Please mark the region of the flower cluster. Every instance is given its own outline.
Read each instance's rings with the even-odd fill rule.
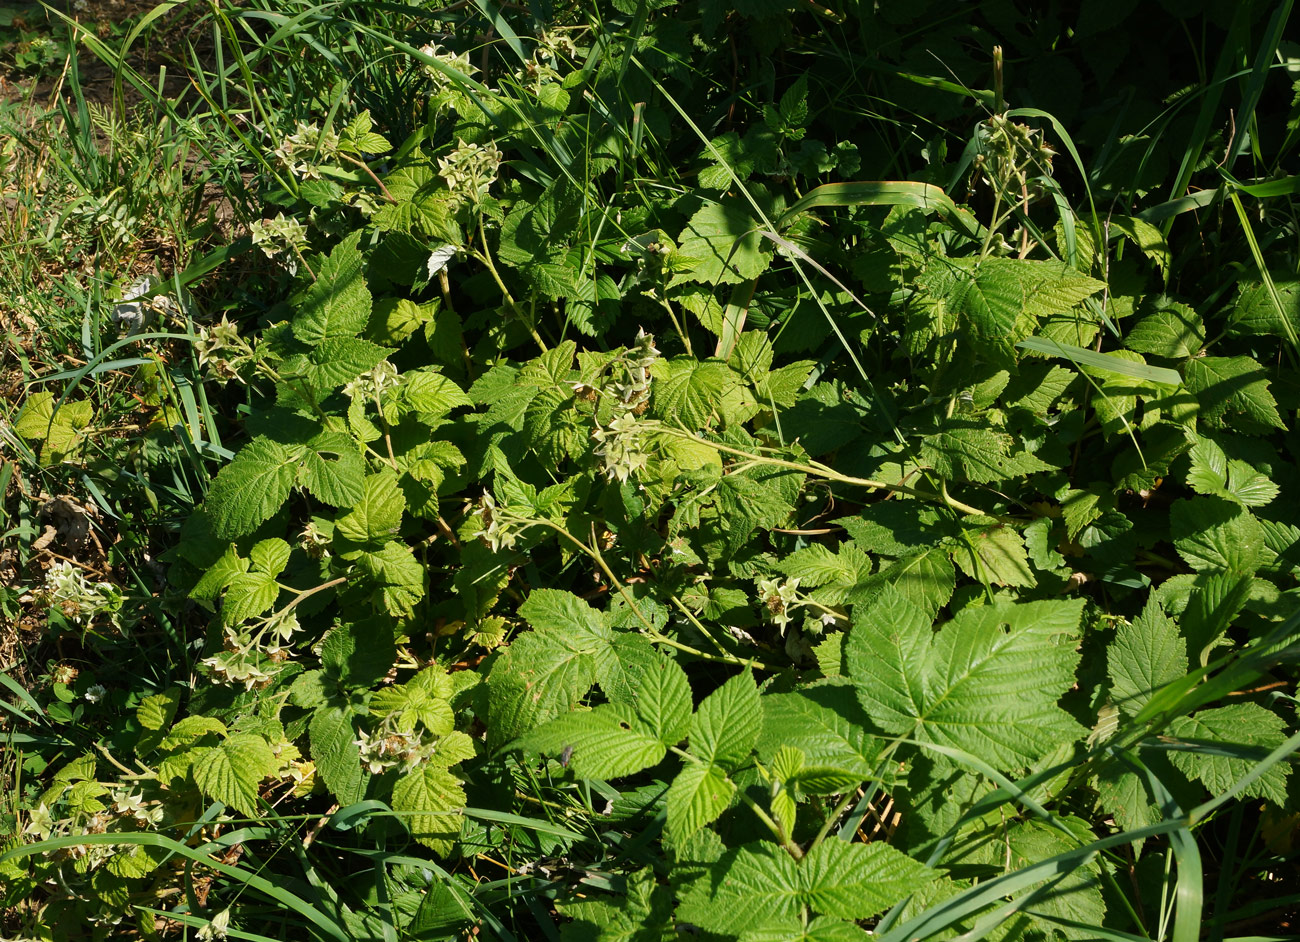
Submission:
[[[354,380],[344,386],[343,392],[352,399],[378,400],[385,391],[402,385],[402,378],[397,368],[387,360],[383,360],[370,370],[361,374]]]
[[[199,326],[195,347],[200,367],[208,369],[213,376],[223,380],[240,379],[239,368],[253,357],[253,347],[240,335],[237,325],[233,324],[223,315],[221,321],[209,327]]]
[[[70,562],[59,561],[54,563],[46,573],[44,595],[50,604],[57,607],[77,625],[90,625],[97,617],[104,616],[116,627],[124,601],[122,591],[110,583],[88,581],[80,569]]]
[[[420,52],[456,72],[468,78],[478,71],[471,63],[468,53],[458,54],[443,50],[435,44],[422,46]],[[444,93],[457,90],[457,84],[454,79],[436,66],[425,64],[423,69],[430,79],[433,86],[432,94],[435,99],[445,99]],[[450,104],[450,100],[438,100],[437,105],[440,109]]]
[[[480,518],[481,528],[479,535],[493,551],[512,548],[522,531],[517,525],[517,521],[509,514],[506,507],[497,505],[490,492],[485,492],[479,505],[474,512]]]
[[[322,129],[314,122],[310,124],[299,121],[295,132],[285,137],[274,151],[276,158],[291,172],[304,179],[319,179],[321,175],[321,166],[337,158],[340,140],[338,135],[332,131]]]
[[[646,426],[637,419],[648,408],[652,378],[651,369],[659,355],[652,335],[640,329],[636,340],[625,356],[626,379],[609,387],[613,400],[613,416],[607,424],[598,424],[592,435],[598,444],[594,452],[602,461],[607,479],[624,483],[633,475],[647,466],[648,460]],[[575,393],[582,394],[585,389],[575,386]]]
[[[602,459],[607,480],[624,483],[637,472],[645,469],[650,455],[645,449],[645,425],[639,422],[633,411],[623,411],[606,426],[598,426],[591,435],[598,443],[594,453]]]
[[[766,578],[759,581],[759,590],[760,596],[774,624],[783,629],[792,619],[792,611],[799,606],[798,595],[799,578],[792,578],[784,581],[776,578]]]
[[[462,139],[451,153],[438,160],[439,174],[446,182],[455,200],[460,203],[477,204],[486,196],[492,183],[496,180],[502,159],[501,153],[494,142],[490,141],[486,144],[468,143]]]
[[[263,689],[278,671],[278,666],[288,659],[289,653],[285,647],[300,627],[293,610],[274,613],[258,621],[254,629],[226,628],[223,651],[200,661],[200,665],[209,669],[211,678],[215,683],[241,685],[247,690]]]
[[[408,771],[435,752],[438,745],[438,737],[427,737],[422,730],[402,730],[394,724],[395,715],[390,715],[375,732],[362,734],[355,742],[360,751],[362,764],[371,774],[378,775],[389,769],[399,768],[403,771]]]
[[[285,217],[283,213],[277,213],[275,218],[254,222],[250,226],[250,233],[253,243],[259,247],[267,258],[275,259],[279,258],[291,274],[296,274],[298,259],[307,244],[307,228],[294,219]]]
[[[1001,114],[995,114],[981,124],[978,132],[980,148],[973,161],[974,169],[981,179],[988,181],[1000,195],[1013,200],[1038,198],[1041,194],[1041,188],[1031,182],[1031,177],[1049,176],[1056,151],[1044,142],[1043,132],[1013,121]]]

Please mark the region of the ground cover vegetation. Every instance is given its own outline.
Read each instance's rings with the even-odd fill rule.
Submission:
[[[253,2],[141,6],[125,19],[68,7],[8,23],[0,305],[6,330],[0,540],[0,935],[25,939],[615,940],[1239,939],[1288,937],[1300,901],[1294,681],[1300,631],[1298,177],[1300,47],[1286,40],[1290,2],[861,4],[811,1]]]

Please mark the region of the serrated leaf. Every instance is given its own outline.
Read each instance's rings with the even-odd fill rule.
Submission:
[[[1214,421],[1224,419],[1230,414],[1237,414],[1260,426],[1284,429],[1286,425],[1278,414],[1276,401],[1270,391],[1267,371],[1257,362],[1249,357],[1202,357],[1188,360],[1183,368],[1184,381],[1189,391],[1195,395],[1200,404],[1200,414],[1203,419]]]
[[[942,476],[951,480],[963,479],[978,483],[987,483],[1008,478],[1009,457],[1013,441],[1009,435],[995,431],[973,420],[952,420],[939,432],[926,436],[921,442],[921,457]]]
[[[222,599],[222,620],[227,625],[237,625],[262,614],[272,607],[280,592],[280,588],[274,577],[264,572],[256,571],[235,576],[230,582]]]
[[[279,765],[269,743],[260,735],[253,733],[235,733],[217,747],[201,747],[194,750],[191,769],[195,782],[202,791],[244,815],[252,817],[257,815],[258,785],[266,777],[275,774]]]
[[[729,805],[737,789],[722,769],[707,763],[687,763],[671,784],[666,796],[667,806],[667,827],[674,842],[680,845],[702,828],[716,819]]]
[[[1187,305],[1165,300],[1156,302],[1155,309],[1140,319],[1128,332],[1124,339],[1125,346],[1136,352],[1174,359],[1181,359],[1194,356],[1201,350],[1205,341],[1205,331],[1200,315]]]
[[[336,521],[336,530],[339,535],[360,544],[377,544],[396,537],[405,507],[405,499],[399,486],[396,474],[388,468],[365,478],[362,497],[351,510]]]
[[[1181,740],[1241,747],[1242,757],[1238,758],[1205,752],[1170,751],[1169,757],[1174,766],[1186,775],[1199,781],[1213,794],[1218,795],[1230,788],[1262,759],[1286,739],[1284,719],[1256,703],[1238,703],[1224,707],[1200,711],[1189,717],[1181,717],[1170,722],[1170,732]],[[1290,767],[1285,761],[1272,766],[1258,779],[1244,788],[1243,795],[1265,798],[1280,808],[1285,805]]]
[[[824,604],[836,605],[844,601],[852,591],[871,574],[872,564],[869,556],[852,543],[844,543],[834,550],[822,544],[814,544],[796,551],[780,561],[779,568],[787,577],[799,579],[802,587],[809,588],[822,588],[817,597]]]
[[[428,371],[414,371],[406,374],[402,388],[402,398],[410,409],[427,414],[432,418],[441,418],[456,408],[473,405],[472,401],[452,380],[438,372]]]
[[[257,542],[249,551],[249,561],[255,569],[272,577],[277,576],[283,571],[289,560],[291,550],[287,542],[278,538],[271,538]]]
[[[180,719],[158,746],[163,751],[175,749],[189,744],[210,733],[225,735],[227,731],[225,724],[215,718],[199,715],[190,715]]]
[[[519,609],[535,629],[518,637],[495,664],[488,677],[490,701],[489,745],[501,745],[527,732],[539,724],[568,711],[590,690],[596,679],[597,656],[609,645],[608,629],[599,623],[597,613],[570,593],[553,590],[535,590]]]
[[[885,588],[871,603],[854,610],[854,625],[846,645],[846,661],[861,702],[878,725],[887,732],[966,750],[1008,770],[1024,767],[1064,741],[1076,739],[1083,731],[1056,702],[1074,684],[1079,655],[1075,648],[1083,600],[1021,603],[998,602],[964,609],[936,633],[932,631],[928,617],[895,589]]]
[[[693,281],[711,285],[719,283],[736,283],[755,278],[765,270],[771,257],[763,251],[763,242],[758,233],[759,226],[748,210],[736,203],[716,203],[707,205],[695,213],[677,238],[678,252],[683,257],[695,260],[694,265],[686,272],[675,275],[670,284]]]
[[[762,714],[758,692],[753,676],[748,671],[732,678],[704,699],[691,722],[689,732],[691,753],[710,764],[715,764],[733,770],[748,759],[761,733]]]
[[[393,788],[392,808],[401,815],[412,836],[441,856],[450,855],[454,842],[460,835],[462,816],[453,813],[465,807],[465,794],[459,780],[445,768],[433,765],[422,765],[402,776]]]
[[[653,369],[655,380],[653,386],[655,415],[676,424],[681,424],[693,430],[708,426],[719,405],[729,392],[739,385],[740,377],[721,360],[698,361],[692,358],[681,357],[657,361]]]
[[[237,548],[234,544],[230,544],[226,550],[198,581],[190,593],[191,598],[206,600],[216,599],[234,578],[248,571],[250,565],[249,561],[240,557]]]
[[[1105,288],[1104,283],[1083,275],[1066,262],[987,258],[977,263],[966,259],[947,260],[954,267],[946,299],[948,304],[962,312],[973,336],[981,342],[1002,348],[1009,347],[1031,330],[1037,318],[1065,311]]]
[[[216,535],[223,539],[235,539],[253,531],[257,526],[275,514],[289,497],[296,476],[298,452],[260,435],[244,446],[232,462],[220,471],[210,487],[204,506],[210,515]]]
[[[1200,438],[1190,451],[1191,467],[1187,476],[1187,484],[1200,494],[1222,497],[1247,507],[1262,506],[1272,501],[1281,492],[1279,487],[1244,461],[1228,459],[1220,446],[1210,439]]]
[[[341,433],[327,430],[314,437],[307,445],[297,472],[298,483],[307,489],[315,498],[333,507],[348,507],[361,500],[364,490],[365,462],[354,440]]]
[[[170,724],[180,704],[181,693],[175,689],[143,698],[136,710],[136,716],[140,726],[147,730],[158,731]]]
[[[953,558],[960,569],[976,581],[1003,586],[1030,587],[1036,585],[1036,579],[1028,564],[1028,555],[1023,538],[1012,528],[999,523],[977,530],[966,529],[963,544],[954,549]]]
[[[659,763],[666,753],[666,748],[652,730],[646,727],[632,707],[624,704],[605,704],[588,711],[577,711],[555,718],[525,735],[516,745],[528,752],[539,752],[555,757],[568,754],[570,767],[579,778],[610,779],[634,774]]]
[[[1259,523],[1249,511],[1229,501],[1211,497],[1198,497],[1175,502],[1170,509],[1170,530],[1175,547],[1186,563],[1195,570],[1205,572],[1224,571],[1251,574],[1259,566],[1265,533]]]
[[[955,587],[956,573],[948,551],[939,546],[904,556],[891,565],[883,568],[866,582],[862,596],[866,598],[886,586],[892,587],[933,618],[950,599]]]
[[[679,921],[698,926],[709,932],[733,936],[786,923],[798,924],[806,910],[844,919],[866,919],[908,896],[914,888],[938,877],[934,872],[883,843],[864,844],[825,839],[798,862],[773,843],[750,843],[729,852],[711,868],[710,879],[698,881],[685,895],[677,913]]]
[[[868,721],[851,688],[846,686],[820,686],[792,693],[768,694],[761,698],[764,716],[761,735],[757,746],[760,756],[770,759],[784,745],[800,750],[806,758],[806,769],[836,770],[862,782],[876,775],[880,744],[867,730]]]
[[[300,373],[319,397],[352,381],[362,374],[371,370],[393,351],[389,348],[383,347],[363,339],[351,337],[323,339],[306,357],[286,362],[284,369],[286,373]]]
[[[356,742],[357,734],[352,721],[353,713],[347,708],[331,705],[314,710],[309,724],[310,754],[319,775],[342,807],[362,800],[365,786],[359,748]]]
[[[426,571],[409,547],[399,541],[384,543],[377,551],[363,551],[356,554],[352,582],[370,590],[370,598],[374,605],[391,615],[409,617],[425,594]]]
[[[330,255],[321,265],[315,281],[294,304],[295,314],[292,321],[293,334],[302,342],[314,345],[331,338],[352,337],[364,330],[370,315],[372,300],[363,275],[363,261],[358,245],[362,232],[357,230],[335,246]]]
[[[1161,687],[1184,676],[1188,667],[1186,644],[1173,621],[1167,617],[1157,602],[1153,599],[1148,601],[1140,617],[1129,623],[1121,623],[1107,651],[1107,657],[1113,697],[1117,706],[1128,715],[1137,715]]]

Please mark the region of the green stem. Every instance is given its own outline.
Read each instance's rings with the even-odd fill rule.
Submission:
[[[1006,522],[1012,518],[989,513],[944,494],[924,491],[904,485],[887,483],[843,474],[819,462],[804,464],[755,454],[705,439],[691,432],[660,424],[657,430],[703,444],[718,451],[746,458],[755,463],[794,470],[835,482],[872,489],[905,494],[921,499],[942,504],[964,514],[992,517]]]

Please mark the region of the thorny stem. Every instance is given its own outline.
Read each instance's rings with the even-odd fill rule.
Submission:
[[[743,659],[730,654],[712,655],[660,633],[645,616],[630,593],[609,567],[598,550],[575,537],[564,528],[548,520],[540,519],[529,519],[522,522],[528,525],[538,525],[548,527],[567,539],[596,563],[622,597],[642,626],[651,640],[706,660],[750,667],[765,671],[774,671],[771,667],[752,659]]]
[[[951,509],[970,515],[987,516],[1002,520],[1009,519],[999,515],[991,514],[942,493],[934,493],[899,484],[892,484],[843,474],[819,462],[804,464],[752,453],[708,440],[691,432],[659,424],[658,430],[694,441],[722,452],[749,459],[753,463],[786,468],[841,483],[873,489],[906,494],[920,499],[943,504]]]
[[[338,156],[364,170],[371,178],[379,188],[383,195],[390,203],[397,204],[398,200],[393,196],[384,183],[365,162],[361,160],[339,151]]]
[[[473,250],[474,257],[486,266],[512,312],[519,321],[525,325],[542,352],[547,352],[548,348],[535,327],[527,317],[502,280],[492,260],[488,249],[485,229],[481,214],[479,220],[479,229],[482,251]]]
[[[856,790],[848,790],[828,816],[810,844],[808,849],[809,853],[818,846],[829,833],[831,829],[856,796]]]
[[[771,832],[783,849],[787,851],[797,861],[803,857],[804,852],[764,810],[742,790],[738,789],[739,796],[744,801]],[[702,764],[704,760],[676,746],[671,746],[670,751],[687,761],[693,763]]]

